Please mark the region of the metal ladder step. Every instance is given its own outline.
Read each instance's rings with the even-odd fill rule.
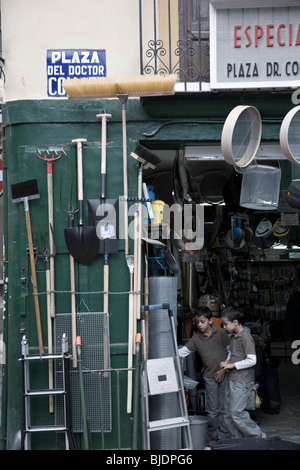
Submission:
[[[190,424],[189,419],[182,416],[178,417],[177,417],[160,420],[152,421],[149,422],[148,429],[150,431],[155,431],[165,429],[180,427],[189,425]]]
[[[22,359],[21,357],[23,372],[23,391],[24,413],[24,450],[31,450],[31,434],[45,432],[62,432],[65,436],[65,444],[66,450],[72,449],[76,449],[76,444],[74,438],[70,416],[70,407],[69,374],[69,361],[71,357],[68,352],[68,343],[66,334],[63,334],[61,347],[62,349],[62,354],[55,354],[29,355],[29,343],[25,335],[22,339]],[[52,399],[54,395],[57,396],[62,396],[64,411],[64,422],[61,424],[39,424],[31,425],[31,399],[34,397],[45,396],[49,397],[49,411],[51,412]],[[36,388],[32,389],[30,385],[30,368],[32,361],[40,362],[41,360],[48,361],[59,360],[62,364],[63,387],[57,388],[51,388],[52,384],[49,376],[49,388]],[[49,368],[52,375],[52,368]]]
[[[58,395],[62,395],[66,394],[66,391],[62,389],[42,389],[38,390],[29,390],[24,393],[25,398],[26,397],[29,396],[45,396]]]
[[[141,306],[141,322],[142,334],[144,338],[146,337],[145,320],[145,310],[149,311],[149,316],[151,311],[156,310],[167,310],[171,329],[171,337],[173,349],[173,355],[169,357],[163,357],[155,359],[147,359],[147,354],[145,340],[143,343],[143,362],[140,375],[141,385],[141,402],[143,441],[143,445],[145,449],[150,450],[151,446],[150,434],[154,431],[167,430],[169,429],[180,428],[180,436],[183,448],[189,450],[193,448],[189,417],[188,416],[184,389],[182,368],[179,358],[177,346],[177,339],[174,321],[172,304],[167,303],[153,305]],[[150,409],[149,396],[170,394],[175,392],[178,402],[178,408],[177,412],[180,416],[173,416],[163,419],[150,421]],[[178,438],[178,448],[180,442]]]
[[[33,355],[27,356],[22,359],[25,361],[38,361],[51,360],[62,359],[65,357],[72,357],[70,356],[65,356],[62,354],[42,354],[40,355]]]
[[[65,431],[68,429],[63,425],[45,425],[41,426],[29,426],[26,430],[26,432],[34,433],[35,432],[50,432],[48,431],[54,432],[52,431],[61,432]]]

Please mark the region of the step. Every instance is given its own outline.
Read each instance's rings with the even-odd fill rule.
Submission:
[[[24,394],[25,398],[27,396],[37,396],[62,395],[66,394],[66,391],[62,389],[39,389],[41,390],[35,389],[37,390],[29,390],[26,392]]]
[[[21,360],[26,361],[33,361],[50,360],[63,359],[67,359],[71,357],[70,355],[54,354],[42,354],[40,355],[33,355],[23,356],[21,359]]]
[[[36,432],[49,432],[54,431],[58,432],[67,431],[67,428],[63,425],[45,425],[41,426],[30,426],[24,431],[27,432],[33,433]]]
[[[190,424],[190,422],[188,418],[181,416],[182,417],[177,417],[159,420],[151,421],[149,422],[148,429],[150,431],[154,431],[163,429],[174,428],[184,426],[186,426]]]

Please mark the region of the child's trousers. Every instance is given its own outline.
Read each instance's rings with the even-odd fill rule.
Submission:
[[[247,402],[250,385],[252,383],[239,382],[227,380],[226,384],[225,399],[225,414],[224,419],[227,427],[234,438],[247,437],[262,437],[262,432],[259,426],[251,419],[249,413],[245,410]]]
[[[230,433],[226,427],[224,420],[225,396],[225,392],[227,377],[220,383],[216,382],[215,378],[210,378],[204,377],[206,393],[206,408],[208,419],[208,438],[217,440],[228,439],[231,437]]]

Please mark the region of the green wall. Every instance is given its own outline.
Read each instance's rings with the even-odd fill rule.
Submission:
[[[56,313],[70,313],[69,255],[64,240],[64,231],[68,223],[68,216],[61,208],[60,201],[66,209],[73,179],[73,203],[76,208],[76,154],[72,139],[85,137],[88,141],[83,150],[84,174],[84,197],[85,225],[87,225],[87,199],[94,199],[100,196],[101,122],[95,116],[104,110],[113,115],[107,125],[107,198],[118,198],[123,193],[122,159],[122,126],[120,101],[116,98],[107,100],[73,101],[62,100],[22,101],[7,103],[3,107],[4,228],[5,257],[4,262],[4,340],[6,344],[6,363],[3,368],[1,449],[21,449],[22,413],[22,383],[21,342],[24,333],[28,337],[32,353],[38,353],[38,347],[24,210],[24,203],[11,203],[11,184],[36,178],[38,182],[40,198],[29,203],[32,226],[38,234],[38,225],[43,229],[47,222],[47,186],[46,163],[38,159],[35,151],[51,147],[62,147],[65,153],[53,166],[54,190],[54,227],[56,247],[55,265]],[[139,142],[154,148],[177,148],[186,144],[206,142],[219,143],[225,118],[234,106],[242,103],[257,106],[263,117],[263,140],[268,141],[278,141],[281,120],[292,106],[289,93],[277,95],[276,100],[273,94],[236,94],[203,94],[143,99],[128,99],[127,106],[128,197],[137,197],[137,172],[136,161],[129,156]],[[129,275],[124,252],[124,241],[118,240],[118,253],[110,256],[110,294],[109,304],[111,356],[111,367],[116,368],[127,367],[127,348]],[[76,263],[76,302],[78,311],[102,312],[103,302],[103,256],[99,255],[88,267]],[[126,374],[121,376],[121,448],[131,448],[132,416],[126,413]],[[36,258],[36,265],[44,344],[47,340],[45,277],[45,266],[43,258]],[[105,449],[118,448],[116,402],[116,379],[112,380],[112,431],[105,434]],[[35,448],[48,449],[63,448],[63,437],[36,437]],[[33,410],[33,416],[38,415],[43,424],[52,423],[53,415],[41,404]],[[33,375],[33,382],[37,382],[39,387],[47,387],[47,370],[41,375],[38,370]],[[94,433],[92,448],[101,448],[101,434]],[[80,434],[77,438],[79,449],[82,444]]]

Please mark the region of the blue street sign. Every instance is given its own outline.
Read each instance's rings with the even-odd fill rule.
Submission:
[[[106,50],[86,49],[69,49],[67,50],[47,50],[47,93],[49,97],[65,97],[67,96],[62,84],[65,79],[91,77],[106,77]]]

